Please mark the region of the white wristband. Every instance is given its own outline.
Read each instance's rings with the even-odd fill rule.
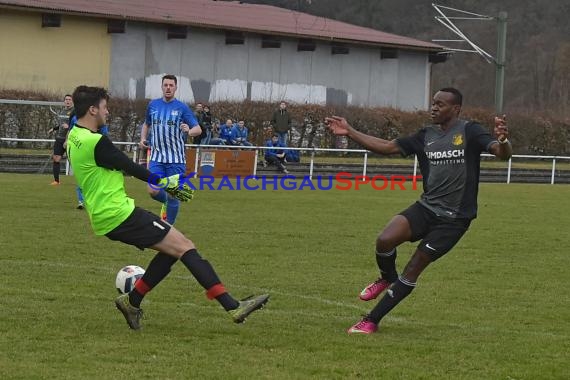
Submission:
[[[497,141],[500,143],[498,144],[505,144],[509,143],[509,142],[508,138],[506,138],[502,140],[498,139]]]

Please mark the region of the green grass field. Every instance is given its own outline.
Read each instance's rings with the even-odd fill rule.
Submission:
[[[344,331],[374,305],[357,300],[360,289],[378,275],[373,254],[376,234],[389,219],[420,196],[418,191],[254,191],[202,191],[191,204],[184,205],[176,225],[194,240],[203,256],[211,261],[231,292],[240,297],[267,291],[273,296],[266,309],[252,315],[244,325],[234,325],[216,302],[206,300],[203,291],[181,264],[142,303],[146,313],[143,331],[132,332],[113,305],[115,273],[126,264],[146,266],[152,254],[92,234],[85,212],[77,210],[73,181],[67,176],[59,188],[48,187],[51,176],[0,174],[0,185],[3,202],[0,215],[0,379],[16,379],[381,379],[567,379],[570,348],[570,298],[564,274],[569,266],[568,239],[570,186],[481,184],[479,200],[479,217],[457,247],[425,272],[415,291],[384,320],[378,333],[371,336],[350,336]],[[143,182],[128,178],[126,186],[139,205],[157,212],[160,206],[148,198]],[[402,268],[416,245],[406,244],[399,249],[398,268]]]

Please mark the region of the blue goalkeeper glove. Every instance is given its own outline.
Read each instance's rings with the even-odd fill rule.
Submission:
[[[185,202],[192,200],[194,196],[195,190],[190,187],[187,183],[180,184],[180,173],[169,177],[161,178],[157,185],[159,187],[165,190],[169,194],[180,201]]]

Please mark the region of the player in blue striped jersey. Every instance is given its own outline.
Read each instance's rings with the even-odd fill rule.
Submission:
[[[175,98],[177,87],[177,78],[173,75],[164,75],[162,79],[162,89],[163,97],[150,101],[146,111],[145,122],[142,128],[140,146],[145,151],[151,146],[151,155],[149,165],[149,170],[163,177],[167,177],[177,174],[182,174],[186,172],[185,144],[188,136],[195,137],[201,135],[201,129],[193,113],[187,105]],[[162,203],[161,218],[169,223],[174,224],[179,208],[179,200],[169,196],[163,189],[158,190],[149,186],[148,191],[152,198]],[[147,141],[149,130],[152,135],[152,141]]]

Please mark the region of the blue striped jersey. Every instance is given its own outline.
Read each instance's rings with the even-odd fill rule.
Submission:
[[[187,136],[180,128],[180,124],[184,123],[188,124],[190,128],[199,125],[193,113],[186,104],[176,99],[166,102],[161,98],[150,101],[146,111],[145,122],[149,128],[152,138],[150,142],[152,147],[150,160],[163,163],[186,163],[184,146]]]

